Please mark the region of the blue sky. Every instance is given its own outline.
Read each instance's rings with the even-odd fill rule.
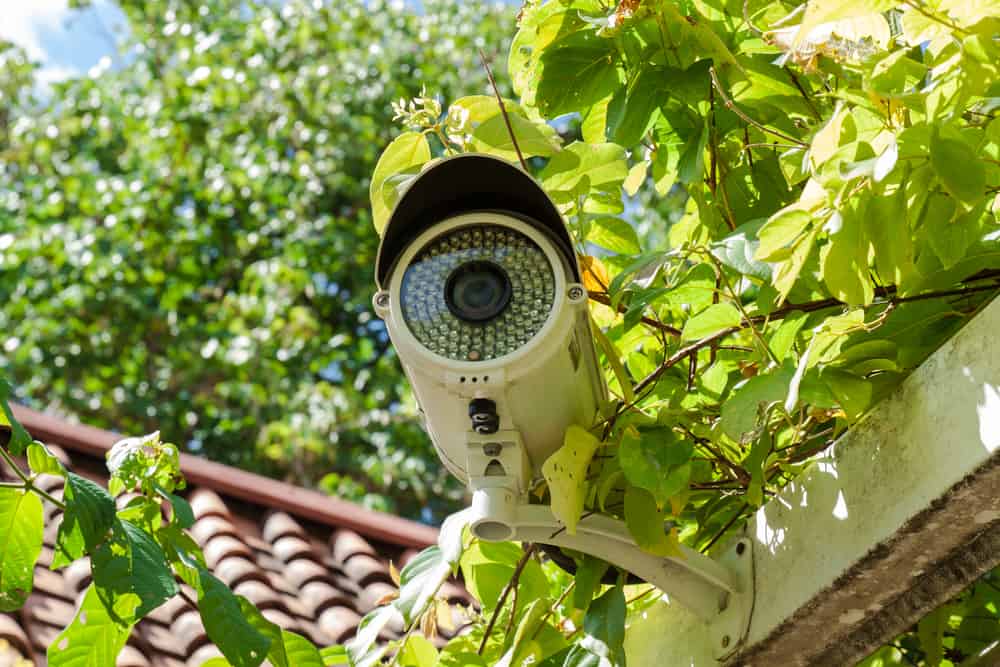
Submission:
[[[91,8],[83,11],[72,11],[67,8],[67,0],[5,0],[0,22],[0,37],[13,41],[27,51],[30,57],[43,65],[38,77],[45,83],[85,72],[99,62],[102,57],[115,55],[113,40],[123,21],[120,11],[107,0],[96,0]]]

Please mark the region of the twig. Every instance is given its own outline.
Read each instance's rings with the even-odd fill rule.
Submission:
[[[679,350],[669,357],[658,367],[634,386],[633,390],[636,395],[653,383],[667,370],[692,354],[710,345],[714,342],[742,329],[742,326],[733,326],[719,331],[712,335],[697,341]]]
[[[823,120],[822,116],[814,104],[812,99],[808,94],[793,71],[786,65],[783,68],[787,73],[805,101],[817,120],[821,121]]]
[[[701,550],[703,553],[707,553],[711,548],[736,522],[742,515],[745,510],[749,507],[749,503],[744,502],[743,504],[734,515],[720,530]]]
[[[498,602],[488,623],[482,639],[477,651],[477,655],[482,655],[486,645],[500,612],[504,606],[507,598],[511,591],[517,587],[521,573],[533,554],[536,548],[534,544],[529,544],[525,546],[523,555],[517,564],[511,578],[507,583],[501,593]],[[511,615],[516,614],[516,609],[511,609]]]
[[[566,588],[560,596],[542,617],[537,626],[533,632],[531,639],[534,639],[544,626],[545,622],[565,600],[571,591],[575,588],[576,580],[574,579]]]
[[[499,105],[500,110],[517,156],[524,171],[528,172],[528,167],[522,153],[518,143],[504,103],[494,77],[483,50],[479,48],[479,54],[484,68]]]
[[[642,323],[675,337],[681,336],[681,330],[663,323],[655,319],[645,316],[639,318]],[[595,292],[589,292],[589,299],[606,306],[611,307],[611,300],[607,293]],[[625,304],[618,304],[618,312],[623,314],[629,310]]]
[[[768,127],[750,117],[737,107],[725,92],[719,80],[714,67],[710,67],[709,71],[712,82],[723,101],[726,107],[746,122],[752,125],[762,131],[779,137],[802,147],[808,147],[809,144],[777,130]]]

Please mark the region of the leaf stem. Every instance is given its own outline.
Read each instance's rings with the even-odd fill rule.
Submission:
[[[482,655],[500,612],[504,606],[507,598],[513,589],[517,587],[520,577],[524,569],[534,552],[536,548],[534,544],[529,544],[524,547],[524,552],[518,562],[510,579],[505,586],[500,596],[488,623],[482,639],[477,650],[477,655]],[[516,609],[511,609],[511,615],[516,614]]]
[[[499,105],[500,110],[517,156],[524,171],[528,172],[529,170],[518,143],[504,103],[493,74],[485,55],[482,49],[479,49],[480,58]]]
[[[726,107],[746,122],[752,125],[762,131],[781,138],[802,147],[808,147],[809,144],[777,130],[769,128],[761,123],[753,119],[737,107],[725,92],[720,82],[713,66],[709,68],[710,77],[715,88],[718,92]]]

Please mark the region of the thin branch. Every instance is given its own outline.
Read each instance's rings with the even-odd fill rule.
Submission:
[[[501,113],[520,163],[524,171],[528,172],[528,167],[522,153],[518,143],[504,103],[491,69],[487,61],[485,54],[482,49],[479,49],[479,54],[484,68],[499,105]]]
[[[711,548],[736,522],[743,514],[744,511],[749,507],[749,503],[744,502],[743,504],[735,514],[716,534],[701,550],[703,553],[707,553]]]
[[[516,588],[524,568],[536,549],[535,544],[529,544],[525,546],[521,559],[518,562],[512,575],[502,591],[488,623],[482,639],[477,651],[477,655],[482,655],[500,612],[504,606],[511,590]],[[516,608],[511,610],[512,615],[516,613]]]
[[[719,80],[714,67],[710,67],[709,71],[712,82],[723,101],[726,107],[746,122],[752,125],[762,131],[781,138],[802,147],[808,147],[809,144],[777,130],[768,127],[750,117],[737,107],[725,92]]]
[[[555,602],[547,611],[540,620],[532,635],[531,639],[534,639],[541,630],[547,620],[564,601],[571,591],[575,588],[576,580],[574,579],[566,588],[560,596]]]
[[[640,320],[642,323],[675,337],[680,337],[681,330],[665,324],[655,319],[644,316]],[[611,300],[607,293],[597,292],[589,292],[589,299],[606,306],[611,307]],[[624,304],[619,303],[617,312],[624,314],[628,311],[628,307]]]
[[[795,86],[798,90],[817,120],[822,121],[823,117],[822,116],[816,107],[812,99],[808,94],[793,71],[786,65],[783,68],[789,76]]]
[[[669,357],[658,367],[632,388],[634,393],[638,394],[647,387],[658,380],[664,372],[689,356],[710,345],[716,341],[742,329],[742,326],[734,326],[719,331],[712,335],[697,341],[682,348]]]

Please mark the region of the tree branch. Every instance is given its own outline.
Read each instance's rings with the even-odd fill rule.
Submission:
[[[488,640],[491,634],[496,621],[511,591],[517,587],[519,580],[524,568],[536,549],[535,544],[527,544],[524,548],[524,552],[517,564],[511,578],[507,583],[501,593],[498,602],[491,616],[477,651],[477,655],[482,655]],[[511,614],[513,615],[517,611],[512,607]]]
[[[802,147],[808,147],[809,144],[777,130],[768,127],[750,117],[737,107],[725,92],[720,83],[714,67],[710,67],[709,70],[712,82],[723,101],[726,107],[746,122],[762,131],[781,138]]]

